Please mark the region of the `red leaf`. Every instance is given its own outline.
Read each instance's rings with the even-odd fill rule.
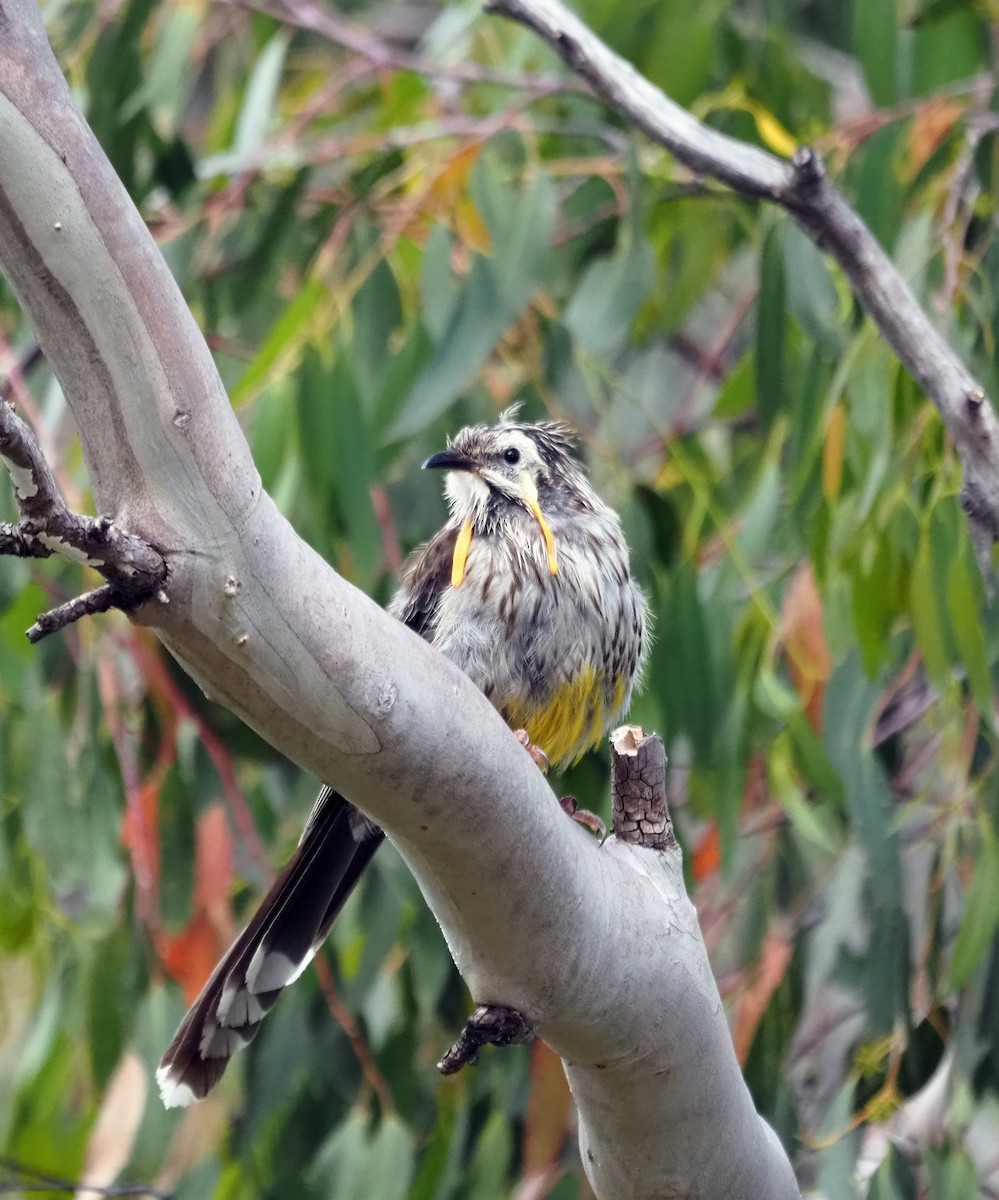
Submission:
[[[776,924],[767,933],[762,944],[760,960],[748,981],[738,1003],[735,1015],[733,1039],[739,1063],[745,1064],[760,1022],[773,995],[785,976],[792,954],[792,944],[787,931]]]
[[[571,1096],[560,1058],[544,1043],[539,1040],[534,1043],[531,1065],[531,1093],[524,1129],[523,1174],[525,1179],[537,1176],[549,1176],[553,1170],[560,1174],[559,1159],[566,1140],[572,1131],[573,1111]]]
[[[188,1003],[192,1002],[207,980],[219,957],[232,941],[235,929],[230,900],[233,879],[232,842],[223,805],[216,803],[207,808],[199,818],[196,839],[195,877],[192,916],[187,926],[177,936],[162,934],[158,940],[159,953],[167,973],[182,986]]]
[[[712,822],[697,844],[693,853],[692,870],[694,880],[698,882],[713,874],[719,869],[721,861],[721,850],[717,824]]]

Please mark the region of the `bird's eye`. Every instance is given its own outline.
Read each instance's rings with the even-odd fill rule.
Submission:
[[[520,458],[520,451],[515,447],[510,446],[505,450],[503,456],[505,461],[509,464],[513,465],[519,462]]]

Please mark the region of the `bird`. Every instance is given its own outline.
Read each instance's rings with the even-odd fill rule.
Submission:
[[[422,466],[444,472],[449,518],[436,535],[409,556],[389,611],[466,672],[537,758],[558,769],[577,761],[624,714],[643,671],[649,641],[647,601],[631,570],[629,552],[619,517],[596,493],[574,451],[577,438],[569,425],[558,420],[521,421],[517,409],[507,409],[494,425],[476,424],[462,429]],[[184,1106],[206,1095],[222,1075],[231,1057],[251,1040],[281,991],[299,977],[324,941],[339,911],[383,840],[383,832],[331,786],[322,787],[294,853],[250,921],[221,960],[180,1025],[156,1073],[165,1106]]]

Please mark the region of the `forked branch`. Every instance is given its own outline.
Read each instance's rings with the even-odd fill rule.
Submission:
[[[94,568],[106,578],[106,583],[39,616],[26,635],[33,643],[85,616],[115,608],[130,611],[156,595],[165,604],[166,563],[162,555],[145,541],[118,528],[110,516],[90,517],[71,512],[62,499],[51,471],[30,428],[15,413],[10,405],[0,400],[0,454],[10,476],[21,519],[15,523],[0,522],[0,555],[23,557],[46,557],[57,555]]]

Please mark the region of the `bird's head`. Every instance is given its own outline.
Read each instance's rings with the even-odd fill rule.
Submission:
[[[454,517],[460,521],[471,518],[478,526],[510,506],[530,511],[543,525],[541,514],[556,499],[559,492],[578,487],[583,475],[571,452],[574,438],[568,426],[560,422],[520,423],[515,420],[515,410],[507,410],[495,426],[475,425],[462,429],[449,442],[447,449],[432,456],[423,464],[425,469],[442,469],[448,472],[445,490]]]
[[[467,552],[474,532],[484,532],[515,510],[526,510],[537,521],[543,535],[549,569],[554,576],[558,570],[555,543],[546,514],[565,507],[578,497],[585,501],[590,491],[578,464],[570,453],[575,440],[569,427],[560,422],[522,423],[516,421],[516,408],[505,411],[496,426],[477,425],[464,428],[449,442],[448,448],[426,460],[423,467],[447,470],[445,491],[454,518],[460,523],[451,580],[457,588],[463,578]]]

